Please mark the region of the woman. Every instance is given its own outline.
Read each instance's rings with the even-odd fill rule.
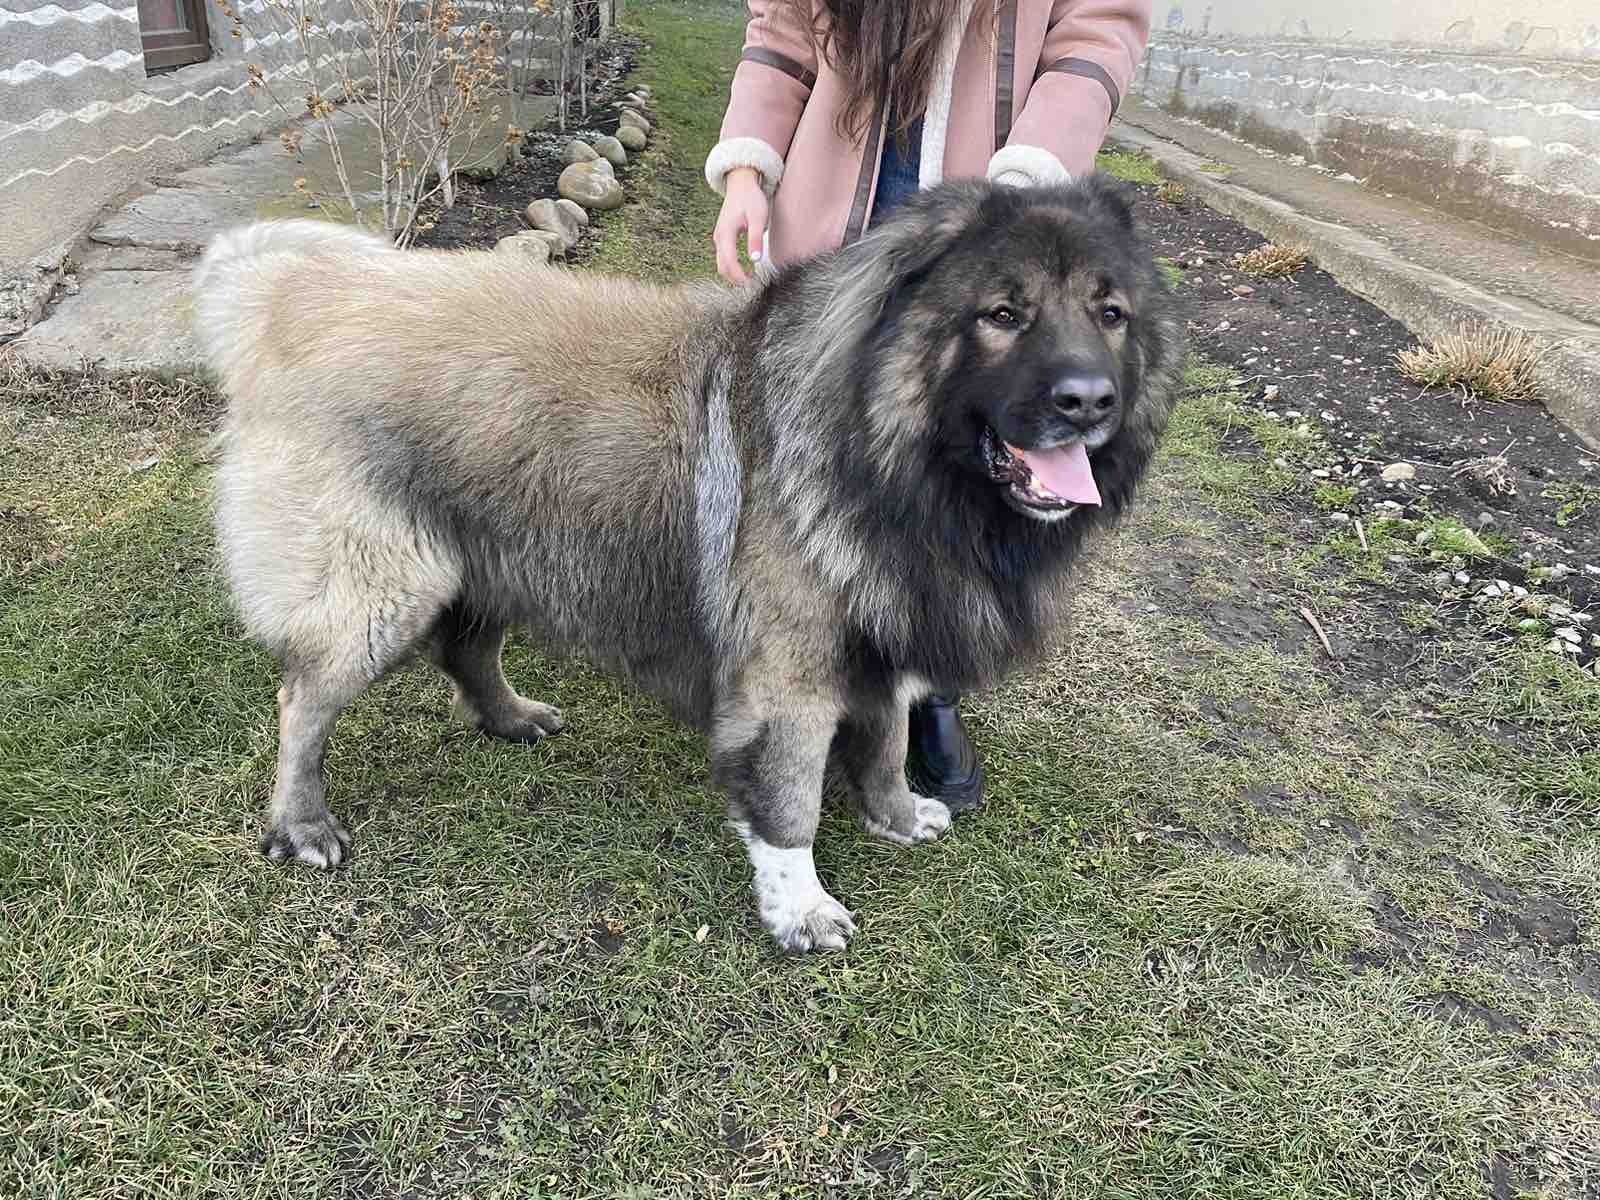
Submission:
[[[725,198],[714,234],[719,272],[733,284],[746,279],[738,254],[742,234],[752,260],[780,263],[830,250],[852,240],[912,193],[946,178],[981,177],[1016,186],[1054,185],[1090,171],[1112,116],[1146,49],[1153,0],[751,0],[744,51],[734,79],[719,143],[707,158],[706,179]],[[982,763],[961,723],[954,696],[934,696],[912,709],[908,772],[913,788],[959,812],[975,807],[982,797]]]

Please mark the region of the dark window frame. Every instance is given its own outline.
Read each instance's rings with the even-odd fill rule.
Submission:
[[[211,57],[211,50],[205,0],[177,0],[188,19],[190,30],[147,33],[140,29],[146,73],[153,74],[205,61]]]

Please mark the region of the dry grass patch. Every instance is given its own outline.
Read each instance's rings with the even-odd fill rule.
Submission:
[[[1157,196],[1160,201],[1175,206],[1181,206],[1187,201],[1188,195],[1186,187],[1175,180],[1167,179],[1160,184],[1157,190]]]
[[[1397,353],[1396,363],[1401,375],[1427,388],[1457,389],[1465,395],[1503,402],[1533,402],[1539,397],[1533,371],[1537,361],[1537,347],[1531,336],[1522,331],[1500,326],[1471,325]]]
[[[1310,252],[1304,247],[1265,243],[1250,252],[1236,256],[1236,265],[1250,275],[1265,278],[1290,278],[1310,262]]]

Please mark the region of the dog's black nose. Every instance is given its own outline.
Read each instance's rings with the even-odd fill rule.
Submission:
[[[1051,399],[1062,414],[1073,424],[1085,428],[1095,425],[1113,412],[1117,402],[1115,383],[1111,377],[1104,373],[1088,371],[1070,371],[1059,376],[1051,388]]]

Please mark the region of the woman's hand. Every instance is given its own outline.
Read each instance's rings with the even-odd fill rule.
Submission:
[[[722,278],[732,284],[741,284],[747,281],[747,275],[740,263],[739,240],[741,233],[745,235],[751,262],[758,262],[763,258],[769,215],[769,206],[761,175],[752,167],[740,167],[728,172],[725,178],[724,200],[713,234],[717,255],[717,269]]]

